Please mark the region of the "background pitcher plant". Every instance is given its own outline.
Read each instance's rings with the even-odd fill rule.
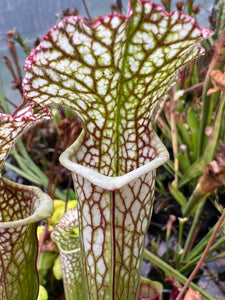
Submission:
[[[38,276],[36,267],[36,263],[38,246],[36,232],[37,223],[41,220],[50,217],[53,212],[53,204],[51,198],[36,187],[27,186],[15,183],[1,176],[0,179],[0,272],[0,299],[36,299],[38,294]],[[2,169],[3,164],[12,146],[17,138],[27,129],[41,120],[50,118],[50,114],[47,107],[43,109],[38,105],[34,103],[29,103],[29,105],[22,107],[11,116],[1,114],[0,135],[0,168]]]

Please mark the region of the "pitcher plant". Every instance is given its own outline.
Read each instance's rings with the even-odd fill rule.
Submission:
[[[36,230],[38,221],[50,217],[53,211],[53,203],[49,196],[41,191],[40,189],[15,183],[1,176],[0,179],[0,269],[0,299],[36,299],[38,294],[38,276],[36,267],[36,263],[38,246]],[[43,109],[38,105],[34,103],[29,103],[29,105],[22,107],[11,116],[2,114],[0,116],[1,121],[0,126],[0,167],[1,169],[11,147],[22,132],[35,123],[43,119],[49,119],[50,115],[47,107]]]
[[[86,299],[137,299],[143,255],[145,234],[149,226],[153,203],[156,168],[168,160],[168,152],[153,130],[154,117],[159,103],[163,96],[176,82],[180,70],[192,60],[203,54],[204,50],[199,43],[211,33],[207,28],[200,29],[194,19],[180,12],[166,13],[159,5],[143,0],[130,0],[127,16],[117,15],[107,15],[99,18],[92,24],[80,17],[69,17],[54,26],[44,37],[39,45],[26,60],[25,65],[26,74],[23,83],[25,101],[16,114],[30,103],[35,103],[44,110],[50,105],[62,105],[77,113],[83,124],[83,130],[79,138],[61,155],[60,162],[72,172],[78,203],[78,212],[81,255]]]
[[[25,65],[26,74],[23,84],[25,96],[43,106],[54,105],[63,105],[76,112],[82,120],[84,129],[77,141],[61,155],[61,163],[72,171],[77,196],[83,271],[87,299],[137,299],[144,246],[144,238],[149,225],[153,201],[155,170],[168,159],[168,152],[161,143],[152,128],[154,117],[159,101],[175,82],[180,68],[205,52],[198,43],[210,33],[208,29],[200,29],[193,19],[179,12],[167,14],[157,5],[142,0],[131,0],[127,16],[109,15],[99,18],[93,25],[79,17],[69,17],[51,29],[27,59]]]
[[[71,209],[65,213],[60,222],[52,233],[51,236],[52,240],[56,243],[60,251],[60,256],[61,266],[63,277],[64,289],[65,295],[67,300],[84,300],[86,299],[85,295],[83,275],[82,272],[83,268],[80,262],[80,250],[79,235],[78,222],[77,207]]]

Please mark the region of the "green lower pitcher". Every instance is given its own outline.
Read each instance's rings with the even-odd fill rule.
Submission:
[[[38,222],[51,216],[53,212],[53,204],[50,197],[37,188],[18,184],[10,181],[1,177],[0,180],[0,299],[9,300],[33,300],[38,298],[38,276],[36,267],[36,263],[38,246],[37,235],[36,230]]]

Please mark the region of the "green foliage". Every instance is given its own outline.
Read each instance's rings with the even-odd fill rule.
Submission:
[[[52,252],[41,252],[39,258],[37,266],[39,277],[40,284],[44,286],[46,285],[46,276],[47,276],[49,271],[52,267],[56,258],[56,253]]]
[[[183,223],[184,219],[180,219],[177,237],[177,248],[169,257],[169,239],[171,235],[171,228],[167,226],[166,254],[163,258],[175,267],[170,266],[159,257],[156,242],[151,243],[153,254],[145,252],[145,256],[164,271],[166,275],[171,275],[184,284],[193,267],[200,258],[213,232],[213,228],[195,247],[188,249],[192,239],[208,196],[199,191],[199,180],[206,165],[214,159],[220,141],[224,140],[225,132],[224,110],[225,100],[223,92],[207,95],[208,90],[212,86],[210,76],[211,69],[224,69],[224,59],[213,58],[203,83],[201,77],[202,69],[195,64],[185,70],[186,76],[172,90],[168,92],[178,68],[186,64],[189,60],[198,56],[202,50],[192,48],[202,37],[189,36],[194,44],[185,44],[182,36],[177,48],[175,35],[162,26],[160,30],[164,32],[166,37],[170,36],[170,40],[161,36],[164,43],[155,40],[155,36],[151,35],[153,48],[148,49],[146,39],[141,37],[151,17],[154,30],[154,18],[161,18],[161,12],[156,12],[153,19],[145,10],[141,18],[136,12],[130,18],[125,31],[128,39],[121,41],[117,33],[124,30],[122,26],[124,19],[119,17],[114,25],[105,19],[100,21],[103,28],[94,30],[78,20],[77,33],[81,39],[85,37],[85,56],[79,42],[75,52],[74,46],[69,54],[77,64],[78,70],[74,71],[70,65],[71,61],[62,55],[66,50],[65,45],[61,46],[61,39],[51,44],[48,52],[38,50],[32,57],[34,66],[32,72],[28,58],[25,86],[26,95],[44,105],[56,102],[76,110],[83,120],[87,121],[85,135],[80,162],[105,174],[122,175],[138,167],[143,162],[133,159],[143,137],[151,143],[153,139],[152,131],[147,130],[151,125],[157,103],[166,91],[168,97],[155,122],[155,128],[161,135],[171,154],[171,159],[158,177],[156,191],[168,199],[168,191],[178,203],[184,216],[191,214],[193,220],[186,241],[182,241]],[[18,166],[6,163],[6,165],[23,177],[33,183],[47,189],[49,193],[54,190],[54,195],[59,199],[54,201],[55,213],[48,221],[49,230],[55,228],[66,211],[76,206],[76,200],[67,202],[61,200],[75,199],[75,194],[71,188],[57,189],[41,167],[47,170],[47,162],[42,160],[38,166],[21,140],[18,140],[17,145],[11,152]],[[62,280],[62,272],[58,251],[54,249],[50,252],[40,252],[38,267],[40,285],[39,300],[48,299],[48,292],[51,288],[50,275],[54,282]],[[59,248],[63,246],[63,238],[77,246],[79,234],[77,227],[72,230],[62,224],[58,231],[60,237]],[[101,155],[95,161],[95,155],[88,161],[83,149],[94,141],[100,145]],[[220,36],[224,25],[224,17],[222,13],[224,1],[218,3],[218,15],[215,38]],[[208,255],[220,250],[224,241],[224,236],[217,236],[216,242],[210,249]],[[108,47],[106,42],[98,37],[113,32],[113,47]],[[58,132],[62,117],[55,107],[52,112]],[[8,107],[2,94],[0,93],[1,107],[8,113]],[[142,120],[148,122],[143,127],[147,132],[146,136],[137,134],[142,125]],[[55,64],[48,61],[50,52],[59,57]],[[64,109],[63,118],[73,119],[73,113]],[[27,53],[31,51],[19,36],[18,41]],[[42,55],[45,70],[43,75],[38,55]],[[86,73],[88,68],[95,75],[95,83]],[[168,173],[172,179],[168,188],[164,183]],[[193,11],[192,1],[188,1],[187,9],[191,15]],[[191,284],[194,288],[199,290],[207,299],[213,299],[195,285]],[[102,47],[102,53],[93,55],[92,46],[98,50]],[[170,59],[172,41],[176,54]],[[165,1],[166,10],[170,11],[171,1]],[[139,1],[132,1],[133,6],[140,10]],[[135,142],[126,138],[133,135],[136,136]],[[102,135],[108,143],[107,150],[103,141]],[[61,29],[53,29],[63,37]],[[79,264],[80,253],[76,253],[76,258]],[[206,129],[211,129],[211,135],[206,134]],[[100,134],[95,132],[101,132],[102,141],[98,139]],[[69,86],[69,92],[65,93],[65,88]],[[46,45],[46,38],[40,46]],[[119,27],[115,33],[113,26]],[[7,154],[12,144],[10,140]],[[139,43],[133,41],[140,38]],[[159,59],[163,52],[163,60]],[[89,80],[89,84],[85,84],[85,80]],[[55,38],[51,35],[50,42]],[[203,85],[203,91],[198,91]],[[21,134],[18,125],[18,135]],[[214,194],[211,199],[216,199]],[[72,291],[70,297],[74,297]],[[95,166],[91,165],[94,160]],[[93,41],[89,42],[91,36]]]
[[[46,289],[41,285],[39,286],[39,290],[38,299],[36,300],[48,300],[48,294]]]
[[[219,84],[221,90],[211,94],[212,85],[211,74],[211,70],[223,70],[225,65],[224,46],[225,30],[222,31],[218,22],[216,31],[221,33],[213,36],[214,40],[211,44],[215,43],[215,52],[213,58],[206,63],[209,65],[208,71],[202,81],[201,76],[204,66],[199,60],[194,68],[190,67],[184,71],[186,75],[174,88],[167,96],[166,101],[158,116],[158,121],[155,125],[156,130],[161,133],[161,137],[168,146],[171,157],[166,166],[165,164],[162,178],[171,175],[171,181],[168,187],[172,199],[176,201],[180,207],[181,213],[176,215],[180,220],[184,220],[183,216],[186,216],[184,226],[179,220],[179,228],[176,235],[177,247],[176,249],[167,243],[166,253],[172,251],[173,255],[169,257],[165,255],[159,258],[176,267],[176,271],[184,275],[189,276],[194,268],[201,258],[206,247],[211,239],[216,227],[216,225],[203,236],[198,236],[196,239],[196,234],[201,226],[204,216],[207,212],[206,207],[207,202],[214,206],[219,216],[221,212],[215,201],[218,196],[218,192],[215,188],[209,191],[204,189],[207,185],[212,186],[210,182],[210,173],[213,179],[214,174],[209,172],[209,178],[205,177],[206,168],[209,163],[218,161],[217,155],[220,148],[220,144],[224,139],[225,118],[224,120],[225,103],[224,88],[222,82],[217,78],[216,88]],[[214,244],[210,247],[205,260],[208,261],[219,259],[220,255],[212,255],[214,251],[221,252],[224,241],[224,237],[221,231],[216,236]],[[165,195],[165,185],[161,181],[157,189],[157,196],[162,189],[161,195]],[[159,255],[156,250],[157,246],[152,244],[152,251],[159,257]],[[186,232],[188,227],[188,234],[184,237],[184,231]],[[225,1],[221,1],[217,6],[221,8],[220,4]],[[162,262],[154,262],[159,266]],[[218,191],[222,190],[221,183]],[[223,171],[221,171],[221,176],[224,176]],[[223,170],[221,163],[220,164],[221,170]],[[160,268],[164,269],[161,264]],[[172,134],[168,134],[171,130]],[[206,48],[211,51],[209,47]],[[223,155],[225,155],[223,148]]]
[[[60,256],[59,256],[55,259],[53,267],[53,272],[54,276],[57,280],[61,280],[63,277],[61,266],[61,263]]]

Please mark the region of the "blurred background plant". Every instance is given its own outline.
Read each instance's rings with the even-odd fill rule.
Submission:
[[[172,266],[182,274],[188,277],[201,257],[206,246],[209,242],[216,225],[223,211],[224,197],[225,193],[224,184],[224,160],[225,156],[224,139],[224,131],[225,127],[224,114],[225,97],[224,81],[225,51],[224,52],[225,30],[224,13],[225,1],[218,1],[209,19],[214,33],[204,45],[207,54],[183,70],[180,76],[179,81],[164,98],[159,109],[156,120],[155,129],[163,141],[170,153],[170,161],[162,167],[157,178],[158,184],[154,212],[150,229],[150,251],[158,257]],[[214,243],[209,249],[205,262],[215,260],[224,256],[224,239],[223,224],[216,235]],[[187,1],[187,8],[190,15],[196,17],[201,6],[194,6],[194,1]],[[154,225],[158,233],[155,237],[151,235]],[[169,12],[170,1],[165,1],[164,5]],[[177,9],[183,9],[184,3],[178,2]],[[173,289],[177,289],[176,283],[172,282]],[[213,280],[218,279],[218,275],[211,276]],[[163,232],[159,229],[161,225],[165,226]],[[220,284],[220,289],[224,292],[224,286]],[[198,277],[205,270],[199,270]],[[161,250],[162,241],[166,243]],[[162,235],[160,239],[159,230]],[[211,271],[207,270],[204,274]]]
[[[224,72],[225,60],[225,0],[216,1],[210,12],[200,1],[171,1],[165,0],[161,2],[169,13],[174,8],[187,13],[198,20],[198,16],[207,11],[209,25],[214,33],[204,44],[206,55],[186,68],[180,73],[178,82],[163,99],[156,116],[155,129],[170,153],[170,161],[159,169],[156,181],[156,196],[152,220],[146,242],[146,262],[143,267],[143,275],[153,280],[157,280],[162,283],[165,292],[169,291],[171,300],[175,299],[190,274],[201,257],[221,217],[223,210],[225,190],[225,148],[224,144],[225,136],[225,123],[224,112],[225,98],[224,94],[225,88]],[[45,190],[55,201],[55,212],[52,218],[40,224],[39,233],[40,252],[38,266],[41,286],[40,300],[49,299],[64,299],[62,280],[58,251],[56,245],[50,239],[50,233],[59,222],[65,212],[76,205],[76,197],[74,192],[70,173],[59,164],[58,157],[79,135],[83,127],[77,116],[61,107],[52,108],[53,120],[43,123],[20,139],[12,150],[4,170],[4,176],[17,181],[34,184]],[[22,90],[21,86],[23,74],[17,53],[16,43],[22,48],[27,57],[31,49],[39,44],[39,38],[35,39],[35,44],[31,46],[20,35],[15,28],[6,34],[6,41],[10,55],[1,55],[13,80],[12,88],[18,90],[22,97]],[[199,271],[197,276],[211,280],[220,287],[215,292],[225,296],[225,287],[219,279],[219,273],[212,274],[207,263],[223,259],[225,252],[224,221],[216,233],[214,242],[206,255],[204,268]],[[10,107],[18,106],[0,91],[1,112],[10,113]],[[117,1],[107,8],[109,13],[124,13],[127,3]],[[57,13],[57,21],[67,16],[79,14],[79,10],[74,7]],[[91,15],[88,2],[82,1],[84,11],[89,22],[94,22],[95,15]],[[210,293],[213,297],[203,295],[208,299],[212,299],[216,296]],[[192,285],[195,289],[199,287]]]

